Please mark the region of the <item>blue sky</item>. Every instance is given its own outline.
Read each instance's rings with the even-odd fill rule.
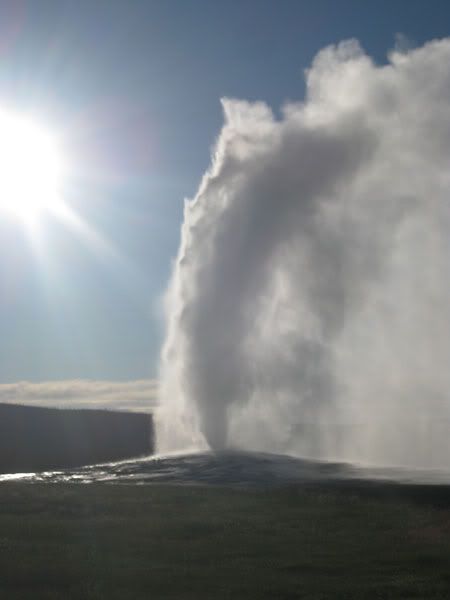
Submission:
[[[400,32],[414,45],[449,34],[450,5],[446,2],[405,0],[387,1],[230,0],[226,2],[196,0],[138,1],[91,0],[40,2],[0,2],[0,104],[31,112],[58,133],[71,163],[64,189],[68,203],[101,242],[71,230],[50,216],[40,227],[40,252],[21,223],[0,216],[0,385],[25,380],[33,382],[88,379],[113,381],[155,378],[163,332],[161,302],[178,244],[184,197],[191,197],[208,163],[211,148],[223,122],[219,99],[224,96],[267,101],[276,111],[283,102],[304,96],[303,72],[317,52],[325,46],[354,36],[377,62],[382,62]]]

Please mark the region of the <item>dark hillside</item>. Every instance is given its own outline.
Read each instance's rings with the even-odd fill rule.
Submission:
[[[0,404],[0,473],[23,472],[78,466],[144,455],[153,452],[153,423],[151,414],[145,414],[96,410],[57,409],[4,404]]]

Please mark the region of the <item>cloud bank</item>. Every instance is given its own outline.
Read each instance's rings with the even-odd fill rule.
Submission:
[[[167,296],[167,336],[161,363],[161,405],[158,434],[160,449],[209,446],[218,449],[229,446],[387,463],[450,464],[448,441],[450,417],[450,295],[449,200],[450,168],[450,39],[432,42],[417,50],[391,52],[388,64],[377,67],[354,40],[321,50],[306,74],[307,93],[304,102],[287,104],[278,120],[266,104],[224,99],[225,123],[216,145],[211,167],[205,175],[194,200],[186,202],[180,249]]]
[[[158,387],[156,380],[138,380],[122,382],[87,380],[63,380],[65,381],[31,382],[25,381],[7,384],[0,384],[0,402],[51,407],[104,409],[115,410],[143,411],[147,412],[157,407]]]

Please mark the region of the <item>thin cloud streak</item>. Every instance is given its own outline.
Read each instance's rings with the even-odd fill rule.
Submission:
[[[35,382],[23,381],[5,384],[0,384],[0,403],[20,404],[38,406],[69,408],[80,408],[139,411],[149,412],[157,406],[158,384],[156,380],[146,379],[121,382],[102,380],[90,380],[78,379],[73,380]]]

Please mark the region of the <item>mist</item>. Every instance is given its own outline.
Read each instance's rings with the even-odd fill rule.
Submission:
[[[414,50],[390,52],[386,65],[377,66],[353,40],[321,50],[306,73],[306,93],[303,102],[285,104],[277,118],[265,103],[223,99],[224,125],[215,145],[211,164],[194,199],[186,201],[180,246],[166,298],[167,332],[160,365],[160,407],[157,417],[157,442],[160,451],[229,447],[382,464],[450,467],[450,250],[449,245],[450,119],[450,38]]]

